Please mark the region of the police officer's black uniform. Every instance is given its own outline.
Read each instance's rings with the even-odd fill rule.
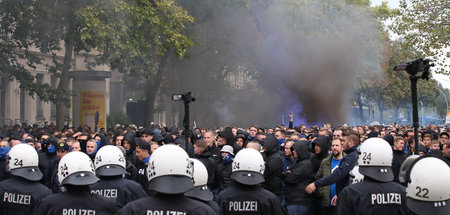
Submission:
[[[12,176],[10,179],[5,180],[0,183],[0,214],[4,215],[11,214],[30,214],[35,206],[45,197],[51,194],[51,191],[43,185],[38,182],[43,176],[42,173],[38,167],[38,163],[39,159],[36,151],[33,147],[26,144],[18,144],[9,151],[8,156],[9,161],[8,166],[9,171]]]
[[[203,203],[186,197],[182,194],[176,195],[170,195],[158,193],[148,197],[134,201],[128,204],[119,211],[116,215],[124,215],[147,214],[172,214],[195,215],[212,215],[216,214],[212,209]]]
[[[375,181],[372,179],[365,177],[364,181],[359,183],[353,184],[345,188],[338,197],[337,210],[337,214],[348,215],[352,214],[357,215],[384,214],[393,214],[404,215],[408,214],[408,210],[406,206],[406,189],[401,185],[394,182],[388,182],[384,183]]]
[[[77,214],[84,214],[107,215],[114,214],[120,209],[120,205],[114,201],[99,195],[91,194],[89,186],[80,186],[66,185],[68,192],[57,193],[46,198],[42,201],[40,203],[37,207],[34,214],[37,215],[44,215]]]
[[[146,192],[143,189],[140,184],[130,180],[121,178],[121,176],[112,176],[108,177],[100,177],[100,181],[92,185],[91,186],[91,193],[97,194],[117,201],[119,204],[124,205],[130,202],[147,196]]]
[[[20,177],[14,176],[4,181],[0,182],[0,214],[5,215],[11,214],[12,215],[28,215],[32,213],[32,209],[44,198],[52,194],[51,190],[46,187],[40,183],[36,181],[30,181]]]
[[[121,215],[148,214],[146,215],[167,214],[197,215],[212,215],[216,213],[210,207],[203,203],[184,196],[184,192],[188,191],[194,187],[192,179],[193,167],[186,152],[180,147],[172,144],[168,144],[160,147],[153,152],[148,163],[149,184],[148,186],[150,190],[155,191],[149,197],[143,198],[129,203],[116,214]]]
[[[400,184],[393,182],[394,176],[391,168],[393,155],[392,154],[392,149],[386,141],[380,138],[368,138],[361,146],[358,151],[358,161],[359,171],[364,177],[364,181],[350,185],[343,189],[338,195],[338,199],[336,211],[338,215],[360,215],[385,214],[408,215],[408,210],[406,203],[406,189]]]
[[[286,214],[285,210],[283,209],[279,200],[274,194],[258,185],[254,185],[252,186],[239,184],[238,182],[234,182],[232,186],[222,191],[219,195],[217,200],[220,207],[223,215],[244,214],[256,214],[279,215]]]

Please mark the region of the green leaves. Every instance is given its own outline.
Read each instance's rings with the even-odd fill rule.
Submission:
[[[450,57],[450,52],[444,52],[445,48],[448,48],[450,44],[450,29],[448,25],[450,10],[448,0],[430,0],[426,1],[420,0],[411,0],[407,2],[402,0],[400,6],[400,13],[389,28],[395,33],[399,35],[404,48],[409,47],[418,50],[417,55],[411,57],[411,59],[421,57],[429,57],[435,60],[437,65],[442,66],[440,70],[435,72],[450,75],[449,71],[444,69],[449,67],[444,60],[437,61],[439,59],[444,59]]]
[[[76,13],[81,22],[81,40],[87,45],[95,47],[100,53],[97,59],[99,63],[110,63],[113,68],[117,68],[120,72],[127,73],[135,73],[148,74],[144,76],[149,78],[153,75],[146,73],[152,73],[155,71],[157,59],[165,55],[169,50],[173,50],[176,55],[180,58],[184,57],[187,49],[193,46],[192,42],[183,33],[186,27],[185,24],[193,23],[194,19],[181,7],[177,5],[175,1],[171,0],[147,1],[99,0],[93,5],[84,8]]]

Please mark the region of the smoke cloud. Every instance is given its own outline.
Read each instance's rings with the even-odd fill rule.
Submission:
[[[188,58],[177,63],[175,70],[182,72],[181,81],[173,90],[181,90],[192,91],[197,98],[191,109],[199,127],[211,127],[227,125],[247,126],[255,123],[262,126],[272,126],[281,124],[283,114],[287,125],[288,121],[287,113],[294,111],[296,123],[317,124],[328,122],[335,124],[347,123],[352,97],[352,86],[356,77],[367,72],[380,72],[381,51],[377,43],[378,29],[367,13],[360,9],[347,4],[344,0],[316,0],[312,1],[274,0],[253,1],[250,5],[244,6],[238,3],[225,6],[208,1],[185,1],[181,3],[196,19],[196,23],[190,33],[196,45],[191,51]]]

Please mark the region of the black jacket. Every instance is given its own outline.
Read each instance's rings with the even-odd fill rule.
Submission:
[[[121,178],[121,176],[113,176],[111,177],[101,177],[101,180],[91,186],[91,193],[101,195],[107,198],[117,201],[120,205],[124,205],[130,202],[147,196],[147,193],[143,189],[141,185],[136,182],[126,179]]]
[[[278,196],[283,195],[282,182],[283,162],[279,152],[277,140],[274,135],[269,135],[264,139],[263,144],[264,144],[267,164],[264,173],[265,182],[263,183],[263,187]]]
[[[406,203],[406,191],[404,186],[394,182],[386,182],[388,183],[379,182],[369,179],[365,179],[361,182],[347,186],[338,196],[337,215],[368,215],[389,214],[408,215],[408,209]]]
[[[356,145],[344,151],[347,154],[342,160],[338,168],[334,170],[332,174],[331,174],[326,177],[316,180],[314,183],[316,187],[321,187],[329,185],[336,183],[336,192],[338,196],[341,190],[349,184],[349,173],[354,167],[356,163],[357,159],[356,160],[357,154],[357,147],[360,145]]]
[[[29,181],[20,177],[13,176],[5,181],[0,182],[0,214],[5,215],[27,215],[31,214],[34,207],[43,199],[53,193],[46,187],[38,182]]]
[[[126,157],[127,161],[131,163],[136,166],[137,166],[138,161],[139,161],[137,157],[136,156],[135,152],[136,144],[134,133],[130,132],[127,132],[124,136],[124,137],[122,141],[122,147],[123,145],[123,141],[126,140],[130,143],[130,150],[126,151]]]
[[[310,160],[309,143],[305,141],[300,141],[293,144],[292,146],[299,158],[290,166],[290,171],[284,173],[285,189],[286,205],[309,205],[312,196],[306,193],[305,188],[308,184],[312,182],[314,178],[314,174],[312,170],[312,166]]]
[[[232,182],[231,176],[232,170],[232,161],[227,162],[229,163],[224,163],[222,162],[219,166],[219,175],[220,173],[219,180],[219,190],[221,191],[231,186]]]
[[[208,172],[208,180],[207,184],[210,190],[215,189],[219,187],[219,172],[218,167],[216,161],[212,158],[210,153],[206,151],[204,151],[200,154],[195,156],[197,157],[196,158],[204,164]]]
[[[137,200],[129,203],[120,210],[118,211],[117,215],[125,215],[158,214],[174,214],[197,215],[215,215],[215,212],[207,205],[201,202],[184,196],[183,194],[179,195],[166,195],[157,193],[148,197]]]
[[[137,179],[138,170],[137,170],[136,166],[127,160],[126,163],[126,169],[127,173],[125,177],[127,179],[131,180],[136,181]]]
[[[393,150],[393,154],[392,169],[394,176],[394,180],[395,182],[399,182],[399,178],[398,177],[401,165],[406,158],[406,154],[404,154],[403,150],[399,151],[397,150]]]
[[[318,154],[313,153],[316,155],[311,157],[311,161],[313,166],[313,172],[316,173],[317,173],[318,170],[323,159],[324,159],[329,155],[328,151],[329,147],[329,140],[328,136],[323,136],[321,135],[316,138],[312,144],[312,151],[315,152],[315,146],[318,145],[320,146],[321,150],[322,151]]]
[[[258,185],[252,186],[248,186],[244,185],[234,182],[232,186],[221,192],[218,197],[217,201],[223,215],[228,215],[237,214],[241,215],[250,214],[273,215],[280,215],[287,214],[282,206],[278,198],[272,193]]]
[[[38,215],[48,215],[73,214],[86,214],[107,215],[115,214],[120,208],[120,205],[114,201],[99,195],[91,194],[88,186],[75,186],[72,188],[68,188],[68,192],[63,192],[51,195],[41,201],[39,205],[35,209],[33,214]]]
[[[142,187],[145,191],[148,191],[148,185],[147,168],[147,164],[141,161],[138,161],[138,163],[136,167],[137,169],[137,173],[136,182],[138,182]]]
[[[6,180],[6,179],[10,177],[10,175],[8,171],[7,172],[8,166],[7,168],[8,162],[4,159],[0,158],[0,181]]]

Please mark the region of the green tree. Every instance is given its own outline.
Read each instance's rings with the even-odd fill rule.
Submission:
[[[192,46],[192,42],[183,33],[187,24],[192,23],[193,19],[188,13],[173,0],[160,0],[156,1],[146,0],[127,1],[121,0],[100,0],[87,7],[77,13],[78,17],[82,20],[81,41],[87,44],[96,44],[92,47],[97,49],[100,53],[97,57],[97,63],[108,63],[114,69],[129,76],[133,76],[142,77],[142,83],[145,90],[145,126],[149,126],[153,120],[153,116],[156,93],[158,92],[167,63],[177,60],[167,51],[173,51],[176,57],[181,59],[185,56],[186,50]]]
[[[443,67],[437,72],[440,73],[450,75],[450,71],[444,69],[449,67],[444,60],[438,62],[438,59],[450,58],[450,52],[444,50],[449,47],[450,43],[449,15],[450,13],[448,0],[429,0],[425,1],[421,0],[400,0],[400,12],[390,27],[393,31],[395,33],[399,35],[403,46],[418,51],[416,55],[409,58],[430,57],[438,64]]]
[[[20,89],[27,91],[30,96],[34,96],[36,94],[44,101],[49,101],[55,98],[54,90],[47,84],[37,83],[34,77],[30,71],[30,69],[35,69],[37,65],[42,63],[42,59],[33,51],[29,50],[36,44],[35,41],[39,39],[40,35],[34,30],[35,12],[33,8],[35,1],[29,0],[18,1],[12,0],[4,0],[0,2],[0,74],[2,78],[17,80],[20,85]]]

